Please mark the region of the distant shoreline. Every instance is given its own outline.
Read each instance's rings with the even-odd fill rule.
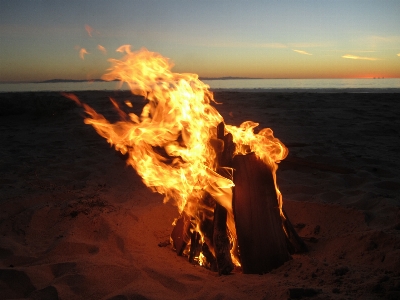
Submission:
[[[252,92],[274,92],[297,93],[301,92],[314,93],[400,93],[400,79],[373,80],[359,79],[333,79],[329,80],[317,79],[257,79],[247,78],[245,79],[224,77],[223,79],[203,79],[203,82],[208,85],[211,91]],[[128,84],[117,81],[110,82],[99,79],[91,81],[79,80],[53,79],[45,82],[29,83],[0,83],[0,92],[38,92],[45,91],[64,92],[100,90],[101,91],[130,90]]]
[[[323,80],[341,80],[364,79],[379,80],[392,79],[400,79],[398,78],[383,78],[378,77],[370,78],[272,78],[250,77],[241,77],[226,76],[222,77],[199,77],[200,80],[314,80],[318,79]],[[92,79],[88,80],[84,79],[48,79],[50,80],[38,81],[0,81],[0,84],[22,84],[33,83],[37,84],[44,83],[81,83],[88,82],[86,83],[95,82],[111,82],[101,79]],[[119,81],[118,79],[113,81]]]
[[[400,88],[365,89],[359,88],[349,88],[345,89],[341,88],[334,89],[336,88],[326,89],[328,88],[315,89],[303,88],[305,89],[293,88],[287,88],[257,89],[244,88],[240,89],[211,88],[210,91],[217,93],[225,92],[238,93],[257,93],[296,94],[308,94],[306,93],[315,94],[351,94],[349,93],[358,94],[395,94],[400,93]],[[47,93],[60,93],[65,92],[72,93],[91,92],[96,93],[109,92],[113,92],[113,90],[104,90],[88,89],[86,90],[70,90],[66,91],[60,90],[61,91],[48,90],[26,91],[0,91],[0,95],[3,94],[16,94],[18,93],[23,94],[30,93],[34,94]],[[120,92],[131,92],[128,90],[114,90]]]
[[[87,83],[94,82],[111,82],[101,79],[82,80],[68,79],[49,79],[51,80],[37,81],[0,81],[0,84],[13,84],[40,83],[70,83],[89,82]],[[268,78],[246,77],[232,77],[229,76],[225,77],[199,77],[200,80],[245,80],[250,79],[248,80],[261,79],[291,79],[289,78]],[[118,80],[113,80],[116,81],[120,81]]]

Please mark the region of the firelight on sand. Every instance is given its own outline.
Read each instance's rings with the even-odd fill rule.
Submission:
[[[218,162],[216,158],[223,148],[223,141],[217,138],[217,125],[225,121],[213,105],[218,105],[207,85],[198,79],[198,75],[186,73],[180,74],[171,72],[173,64],[166,58],[157,53],[143,49],[133,52],[128,44],[120,47],[117,51],[125,54],[121,60],[110,59],[111,67],[102,79],[110,81],[117,80],[128,84],[133,94],[144,96],[148,102],[143,108],[140,116],[132,113],[127,114],[121,110],[116,102],[112,100],[121,117],[120,121],[112,124],[103,116],[71,94],[64,94],[83,106],[88,116],[83,122],[94,127],[96,131],[120,152],[128,155],[127,164],[131,165],[142,178],[143,182],[154,191],[164,195],[164,202],[173,201],[177,206],[180,213],[184,212],[192,219],[196,230],[201,233],[199,225],[206,214],[207,206],[202,203],[205,193],[209,193],[215,200],[227,210],[229,235],[232,245],[236,245],[236,232],[232,209],[232,193],[233,181],[217,173]],[[236,146],[234,155],[253,152],[271,169],[278,198],[279,207],[282,215],[282,198],[276,183],[277,163],[287,156],[288,150],[279,139],[275,138],[271,129],[265,128],[254,134],[254,129],[259,125],[252,121],[246,121],[239,126],[225,125],[225,133],[231,133]],[[233,257],[233,261],[239,264],[237,257]],[[232,169],[226,168],[227,173],[232,173]]]

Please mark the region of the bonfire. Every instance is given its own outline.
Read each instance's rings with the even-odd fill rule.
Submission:
[[[235,270],[241,270],[245,273],[264,273],[278,267],[291,258],[291,253],[306,251],[306,246],[296,233],[283,209],[282,197],[277,184],[276,174],[278,163],[287,156],[288,150],[282,142],[274,136],[270,127],[254,132],[258,124],[248,120],[238,127],[226,124],[216,108],[217,104],[208,85],[199,80],[198,75],[173,73],[170,61],[159,54],[143,49],[133,52],[127,44],[116,50],[125,54],[121,60],[110,59],[111,67],[102,79],[109,81],[117,80],[128,85],[133,94],[144,96],[146,102],[140,115],[126,114],[114,100],[110,98],[122,119],[112,124],[103,116],[71,94],[65,95],[84,107],[87,117],[84,122],[90,125],[118,151],[127,155],[127,163],[135,169],[146,185],[154,191],[164,195],[164,202],[171,201],[177,206],[179,214],[175,221],[171,236],[171,245],[178,255],[186,256],[191,263],[202,265],[223,274],[228,274]]]

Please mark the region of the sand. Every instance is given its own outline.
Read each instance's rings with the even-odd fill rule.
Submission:
[[[84,124],[82,109],[58,93],[43,92],[31,93],[0,93],[0,299],[267,299],[309,298],[316,299],[400,299],[400,159],[398,153],[400,133],[400,93],[273,93],[215,92],[216,100],[224,103],[217,106],[227,123],[237,125],[246,120],[258,121],[261,127],[270,127],[289,149],[289,156],[280,165],[277,178],[283,197],[285,210],[310,249],[309,253],[293,255],[293,259],[266,275],[247,275],[236,272],[228,276],[221,276],[202,267],[192,265],[183,257],[178,257],[171,247],[158,247],[159,243],[168,240],[177,211],[172,203],[162,204],[163,197],[150,191],[116,151],[89,126]],[[117,119],[107,98],[111,95],[120,101],[131,99],[138,110],[144,101],[125,92],[76,92],[80,98],[111,118]]]

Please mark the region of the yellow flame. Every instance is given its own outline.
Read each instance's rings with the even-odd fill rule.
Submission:
[[[86,112],[92,117],[85,119],[85,123],[93,125],[99,134],[106,138],[118,150],[124,153],[129,152],[128,163],[135,168],[147,186],[166,196],[166,200],[173,198],[177,203],[181,212],[186,205],[189,198],[197,194],[196,198],[201,197],[201,193],[210,186],[231,187],[232,182],[214,172],[215,151],[210,145],[210,138],[216,138],[216,126],[224,120],[214,107],[209,104],[214,98],[208,86],[199,80],[196,74],[177,74],[170,71],[172,66],[167,59],[156,53],[143,49],[133,53],[128,45],[120,47],[117,51],[127,53],[122,60],[111,59],[112,66],[102,78],[106,80],[118,80],[128,83],[133,93],[146,96],[149,101],[144,107],[140,116],[130,114],[130,120],[111,124],[103,117],[91,110]],[[156,150],[161,149],[164,154]]]
[[[125,54],[121,60],[110,59],[111,67],[101,79],[108,80],[119,80],[127,83],[134,94],[145,96],[148,102],[143,108],[140,116],[132,113],[128,115],[120,109],[116,101],[110,98],[122,121],[112,123],[72,95],[65,95],[84,107],[88,117],[84,121],[94,127],[96,131],[118,150],[129,155],[127,163],[133,167],[142,178],[144,183],[154,191],[165,195],[164,202],[173,199],[182,213],[183,210],[194,219],[199,220],[200,211],[210,209],[201,203],[206,191],[228,211],[228,226],[234,245],[236,237],[232,206],[232,180],[216,173],[216,153],[221,151],[221,143],[216,143],[217,135],[217,125],[223,121],[222,117],[212,105],[214,99],[208,85],[199,80],[198,75],[189,73],[181,74],[171,72],[172,62],[157,53],[142,49],[133,53],[129,45],[124,45],[116,50]],[[258,124],[248,120],[239,127],[226,125],[225,130],[233,135],[233,140],[236,145],[236,154],[244,154],[252,151],[270,167],[275,177],[278,162],[286,157],[288,150],[273,134],[272,129],[266,128],[255,134],[254,129]],[[131,107],[131,102],[125,103]]]

